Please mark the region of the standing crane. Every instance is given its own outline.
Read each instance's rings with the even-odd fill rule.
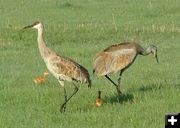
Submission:
[[[52,74],[59,82],[64,91],[64,98],[65,100],[63,104],[61,105],[60,110],[62,112],[64,112],[66,107],[67,102],[77,93],[78,89],[78,88],[75,83],[75,82],[80,81],[81,83],[85,83],[89,86],[87,87],[91,87],[91,82],[89,74],[87,70],[82,66],[71,59],[57,54],[49,48],[46,45],[43,38],[43,25],[40,21],[36,21],[31,25],[24,27],[24,29],[31,28],[33,28],[37,30],[38,32],[38,38],[37,36],[38,45],[41,56],[43,59],[48,69]],[[67,95],[64,83],[66,81],[71,82],[74,87],[74,90],[72,94],[68,98]]]
[[[94,58],[93,61],[93,73],[96,73],[98,77],[99,76],[104,76],[115,86],[119,95],[121,93],[120,88],[120,82],[122,74],[135,60],[138,54],[145,56],[150,54],[151,53],[153,54],[157,61],[158,63],[157,51],[157,47],[153,45],[150,45],[145,49],[138,44],[133,42],[125,42],[123,43],[110,46],[104,50],[97,53]],[[119,83],[117,85],[107,74],[119,72],[117,71],[120,71],[119,77],[117,82]]]

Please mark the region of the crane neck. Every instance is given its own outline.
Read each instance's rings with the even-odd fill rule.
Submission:
[[[39,50],[42,57],[44,59],[50,54],[50,50],[49,49],[46,45],[44,41],[43,34],[43,27],[39,27],[41,28],[38,28],[38,37],[37,38]]]
[[[43,28],[38,28],[38,36],[37,41],[38,39],[38,44],[42,44],[41,45],[43,44],[45,47],[46,45],[43,38]]]

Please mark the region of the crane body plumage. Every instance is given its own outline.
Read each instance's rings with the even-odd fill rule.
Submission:
[[[121,76],[125,69],[127,69],[134,61],[139,54],[144,56],[149,54],[152,53],[153,53],[157,60],[158,62],[157,55],[157,50],[156,46],[152,45],[151,45],[145,49],[138,44],[139,43],[131,42],[124,42],[126,43],[122,43],[110,46],[102,51],[98,52],[95,56],[93,60],[93,73],[94,71],[97,75],[98,76],[104,76],[109,80],[116,86],[118,94],[121,93],[120,90],[120,82]],[[120,71],[120,76],[118,80],[118,84],[117,84],[108,77],[107,75],[111,73],[115,73],[117,72]]]
[[[64,90],[64,93],[65,101],[61,106],[60,110],[61,112],[65,111],[65,106],[66,104],[74,94],[78,91],[78,87],[76,86],[74,82],[79,81],[82,83],[87,83],[89,88],[91,86],[91,82],[89,74],[87,70],[82,66],[73,60],[71,59],[58,54],[46,46],[46,45],[43,38],[43,25],[41,22],[37,21],[31,25],[24,27],[24,29],[29,28],[34,28],[38,30],[38,38],[37,36],[38,45],[41,56],[43,59],[47,67],[50,72],[59,82],[61,86]],[[72,95],[68,98],[64,84],[65,80],[66,81],[73,83],[74,89],[74,91]]]

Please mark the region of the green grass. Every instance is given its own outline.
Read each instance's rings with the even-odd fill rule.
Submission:
[[[33,0],[29,1],[25,0],[0,0],[0,72],[0,127],[5,128],[18,128],[22,127],[37,128],[77,128],[119,128],[145,128],[143,127],[153,128],[164,127],[164,115],[168,112],[180,112],[180,78],[180,72],[179,68],[180,62],[179,46],[180,38],[180,15],[179,0],[110,0],[75,0],[77,1],[69,0]],[[45,38],[48,46],[57,52],[74,59],[89,70],[93,84],[91,90],[84,86],[78,85],[80,89],[76,96],[74,96],[68,104],[66,112],[62,114],[59,111],[60,105],[63,101],[63,92],[55,78],[50,75],[48,79],[42,86],[36,87],[31,79],[41,75],[44,70],[47,70],[43,61],[40,56],[37,46],[37,32],[30,30],[24,31],[20,29],[26,25],[30,24],[36,20],[41,20],[45,25]],[[124,41],[137,41],[143,46],[150,44],[155,44],[158,48],[159,64],[156,63],[152,55],[146,57],[138,56],[135,62],[123,75],[121,88],[123,93],[118,99],[116,96],[116,89],[104,78],[98,78],[92,74],[92,59],[96,52],[101,50],[112,44],[123,42]],[[94,103],[98,90],[103,90],[102,95],[104,102],[102,107],[97,108]],[[72,92],[71,84],[67,83],[68,94]],[[118,76],[118,74],[110,76],[115,80]]]

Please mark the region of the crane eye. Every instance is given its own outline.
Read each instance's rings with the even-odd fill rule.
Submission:
[[[40,23],[41,22],[37,21],[32,24],[34,26]]]

